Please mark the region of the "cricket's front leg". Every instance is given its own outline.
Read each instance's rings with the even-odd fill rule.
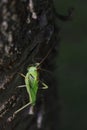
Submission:
[[[17,73],[20,75],[25,78],[26,76],[23,74],[21,73]]]

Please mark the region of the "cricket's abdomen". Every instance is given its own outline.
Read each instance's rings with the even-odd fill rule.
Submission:
[[[26,87],[28,95],[29,95],[29,99],[32,105],[35,105],[37,96],[38,86],[38,79],[37,81],[38,77],[38,74],[36,73],[29,73],[29,71],[26,75],[25,80]]]

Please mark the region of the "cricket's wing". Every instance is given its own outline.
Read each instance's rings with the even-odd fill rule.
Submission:
[[[34,105],[36,101],[37,92],[38,88],[38,82],[32,74],[27,74],[25,78],[26,88],[29,95],[30,100],[32,103]]]

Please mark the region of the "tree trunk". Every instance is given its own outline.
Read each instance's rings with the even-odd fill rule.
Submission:
[[[38,129],[45,130],[57,130],[56,125],[58,125],[58,86],[54,76],[55,64],[55,58],[58,48],[59,42],[59,38],[56,37],[56,33],[57,35],[59,30],[58,31],[55,27],[54,17],[54,10],[53,1],[51,0],[1,0],[0,5],[0,76],[0,130],[34,130]],[[13,118],[11,118],[14,112],[24,105],[28,102],[28,96],[27,92],[25,88],[17,88],[17,86],[25,84],[24,80],[25,79],[18,74],[23,72],[24,76],[27,72],[27,70],[28,66],[33,65],[36,63],[39,63],[44,59],[43,63],[41,64],[41,68],[46,70],[41,70],[39,71],[40,75],[40,79],[47,84],[49,88],[47,90],[43,90],[39,89],[37,96],[37,101],[34,110],[34,114],[29,116],[28,112],[30,108],[30,106],[21,111]],[[46,57],[45,59],[43,58]]]

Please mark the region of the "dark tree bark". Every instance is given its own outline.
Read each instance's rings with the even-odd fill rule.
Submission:
[[[42,130],[50,130],[57,129],[56,126],[58,123],[58,86],[54,76],[55,64],[55,60],[56,54],[59,48],[59,39],[58,34],[59,30],[56,27],[54,19],[55,19],[55,14],[61,18],[62,19],[66,17],[61,15],[61,17],[56,13],[54,14],[55,11],[52,0],[1,0],[0,5],[0,130],[29,130],[34,130],[38,129],[38,127]],[[40,71],[40,79],[47,83],[49,87],[47,90],[39,90],[37,96],[37,102],[35,106],[34,113],[34,115],[29,115],[28,112],[30,106],[25,109],[16,115],[14,119],[11,118],[14,112],[28,102],[28,95],[26,91],[26,89],[18,89],[17,86],[24,84],[24,79],[18,74],[19,72],[25,74],[27,73],[27,67],[32,64],[39,62],[46,56],[50,49],[51,49],[50,54],[49,54],[41,65],[42,66],[40,67],[45,69],[50,72]],[[41,126],[38,126],[38,120],[40,116],[42,119]],[[66,19],[70,18],[68,17],[68,15]]]

